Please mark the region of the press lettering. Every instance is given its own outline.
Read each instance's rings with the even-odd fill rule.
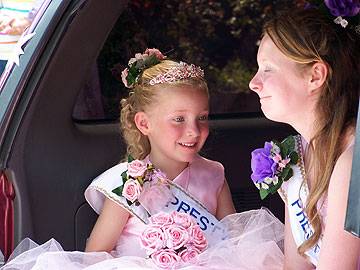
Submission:
[[[181,212],[182,209],[186,214],[191,208],[188,204],[183,201],[182,200],[177,210],[177,212]]]
[[[309,229],[310,232],[311,230],[308,220],[306,220],[306,222],[301,224],[301,226],[304,232],[306,233]]]
[[[175,196],[173,196],[174,200],[171,201],[171,204],[176,205],[179,203],[179,199]]]
[[[200,214],[200,212],[199,212],[194,208],[192,208],[190,212],[190,216],[194,217],[196,220]],[[197,214],[196,216],[194,213],[194,212]]]
[[[200,224],[198,224],[202,230],[205,230],[209,227],[207,226],[209,223],[209,221],[207,217],[203,216],[201,216],[200,219]]]
[[[302,208],[302,204],[300,200],[298,199],[292,203],[291,202],[291,206],[295,206],[296,205],[300,208]]]
[[[306,216],[304,212],[302,211],[298,213],[295,215],[299,217],[302,216],[302,218],[299,222],[299,223],[303,223],[306,219]],[[306,222],[307,224],[307,221]]]

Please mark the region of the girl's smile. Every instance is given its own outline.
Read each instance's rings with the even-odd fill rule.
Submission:
[[[208,96],[205,91],[186,86],[179,87],[171,87],[163,89],[159,89],[156,99],[156,103],[145,112],[148,120],[148,129],[146,133],[149,139],[151,147],[150,158],[155,165],[163,170],[168,174],[176,174],[180,172],[167,172],[170,167],[173,171],[184,169],[194,158],[201,149],[205,142],[209,133],[208,120],[208,115],[209,111],[208,104]]]

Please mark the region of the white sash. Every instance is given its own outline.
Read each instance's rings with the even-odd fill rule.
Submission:
[[[295,138],[297,150],[300,158],[298,164],[292,166],[293,172],[294,173],[293,177],[288,180],[288,185],[286,197],[287,197],[287,206],[289,214],[290,223],[292,232],[296,245],[299,246],[312,235],[314,231],[303,209],[307,199],[308,193],[309,193],[307,183],[305,179],[305,174],[303,158],[302,145],[300,136],[296,136]],[[318,262],[320,252],[321,244],[321,237],[317,244],[309,250],[304,253],[309,256],[310,261],[316,266]]]
[[[120,205],[147,225],[149,215],[145,208],[141,205],[132,204],[130,207],[125,198],[114,193],[112,190],[122,184],[122,179],[121,175],[127,168],[127,163],[122,163],[113,167],[96,178],[86,190],[85,193],[85,198],[94,210],[98,213],[100,213],[102,208],[105,197],[106,197]],[[170,187],[175,199],[161,210],[168,213],[173,211],[184,212],[195,218],[198,224],[205,234],[210,246],[227,237],[225,226],[218,221],[201,203],[194,198],[178,185],[170,181]]]
[[[174,183],[171,183],[171,190],[174,196],[174,200],[169,203],[163,210],[165,212],[170,212],[174,211],[187,213],[191,216],[196,220],[198,224],[205,234],[207,239],[210,246],[218,242],[227,238],[226,227],[221,223],[198,201],[190,195],[183,189],[179,186]]]

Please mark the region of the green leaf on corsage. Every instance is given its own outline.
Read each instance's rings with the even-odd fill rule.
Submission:
[[[112,190],[112,192],[118,195],[118,196],[122,196],[123,186],[124,185],[120,186]]]

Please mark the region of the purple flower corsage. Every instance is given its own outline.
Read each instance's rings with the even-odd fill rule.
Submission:
[[[251,178],[254,183],[259,190],[261,199],[266,198],[268,194],[274,194],[279,189],[283,182],[288,180],[294,175],[291,166],[297,163],[299,156],[295,149],[295,140],[293,136],[289,136],[284,140],[281,143],[276,141],[269,142],[265,142],[264,148],[255,149],[251,154],[252,157],[251,162],[251,167],[252,171]]]

